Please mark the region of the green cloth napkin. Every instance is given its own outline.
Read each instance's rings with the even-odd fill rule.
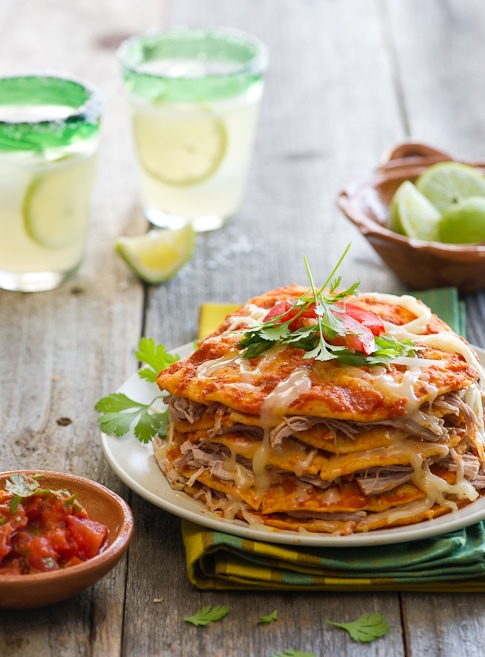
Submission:
[[[182,526],[188,576],[191,583],[201,590],[214,589],[365,591],[399,591],[458,592],[485,591],[485,529],[482,523],[443,536],[395,545],[348,548],[315,548],[274,544],[251,540],[203,528],[184,520]]]
[[[427,539],[395,545],[349,548],[312,548],[304,546],[283,545],[251,540],[204,528],[183,519],[182,534],[185,548],[188,577],[192,584],[200,589],[375,591],[389,590],[396,591],[460,592],[485,591],[485,524],[481,523],[447,534]],[[465,308],[454,287],[415,293],[437,314],[461,335],[465,335]],[[201,310],[200,338],[208,334],[235,306],[231,304],[207,304]]]

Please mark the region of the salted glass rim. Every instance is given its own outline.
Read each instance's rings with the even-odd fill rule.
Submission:
[[[156,79],[171,81],[176,81],[182,79],[189,80],[213,79],[213,80],[251,74],[262,74],[266,70],[268,63],[268,49],[265,43],[258,38],[242,30],[217,26],[201,27],[177,26],[160,30],[148,30],[140,34],[133,35],[122,42],[117,51],[118,58],[124,68],[134,74],[139,74]],[[147,43],[161,37],[172,37],[178,34],[200,38],[204,36],[217,37],[228,42],[238,40],[240,44],[253,46],[255,54],[247,61],[239,64],[234,62],[234,68],[226,71],[209,71],[202,76],[194,74],[185,74],[179,77],[145,70],[141,71],[140,67],[146,60],[134,62],[131,50],[135,45]]]
[[[12,75],[0,75],[0,99],[2,86],[5,82],[20,81],[34,81],[38,83],[42,81],[53,81],[57,83],[65,83],[77,87],[86,94],[86,98],[77,106],[59,97],[58,103],[67,107],[72,107],[72,111],[61,117],[57,117],[37,119],[0,119],[0,126],[19,125],[30,126],[56,124],[67,121],[95,123],[99,121],[102,111],[103,101],[100,91],[94,86],[78,78],[61,74],[46,72],[30,72]],[[26,101],[18,102],[0,102],[0,107],[7,107],[11,105],[23,105],[27,106],[49,103],[40,103],[34,100],[30,101],[27,97]]]

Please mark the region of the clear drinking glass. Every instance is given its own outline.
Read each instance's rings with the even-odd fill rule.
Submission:
[[[83,257],[89,218],[90,197],[94,181],[101,109],[101,102],[98,93],[79,81],[51,75],[27,75],[11,77],[0,77],[0,288],[29,292],[50,290],[60,285],[77,270]]]
[[[154,226],[175,227],[188,218],[198,232],[219,228],[237,212],[243,196],[252,150],[259,106],[263,91],[263,78],[267,63],[267,48],[256,38],[234,30],[219,28],[207,29],[176,28],[134,37],[122,43],[119,53],[125,88],[129,97],[140,176],[142,200],[146,217]]]

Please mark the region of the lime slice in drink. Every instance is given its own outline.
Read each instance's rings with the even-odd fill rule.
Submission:
[[[485,197],[479,196],[471,196],[451,205],[443,214],[439,226],[439,240],[446,243],[467,244],[485,242]]]
[[[168,185],[181,186],[191,186],[205,181],[217,171],[226,153],[227,141],[226,129],[223,122],[209,110],[200,109],[196,112],[183,115],[173,113],[147,112],[134,114],[134,132],[140,164],[151,176]]]
[[[144,235],[131,237],[119,237],[115,243],[115,249],[140,279],[151,284],[159,284],[173,277],[183,265],[189,261],[193,253],[195,241],[195,233],[190,222],[181,228],[172,230],[167,229],[151,230]]]
[[[438,223],[441,217],[441,213],[437,209],[425,196],[418,191],[414,184],[409,181],[405,181],[399,187],[392,198],[389,211],[389,222],[388,226],[391,230],[405,235],[409,237],[426,241],[436,241],[438,238]]]
[[[59,249],[83,239],[87,228],[89,211],[89,198],[94,170],[92,157],[75,166],[65,166],[49,170],[45,173],[34,178],[25,195],[22,208],[24,228],[29,237],[40,246],[51,249]]]
[[[431,166],[423,172],[416,182],[417,189],[425,196],[442,212],[450,205],[470,196],[485,196],[485,176],[472,166],[455,162],[442,162]]]

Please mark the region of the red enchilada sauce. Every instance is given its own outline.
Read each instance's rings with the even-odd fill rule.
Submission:
[[[104,525],[89,518],[87,512],[68,491],[44,489],[41,485],[41,476],[27,477],[18,474],[12,476],[6,484],[6,490],[0,490],[0,576],[5,575],[28,574],[53,571],[81,563],[99,554],[105,545],[109,529]]]

